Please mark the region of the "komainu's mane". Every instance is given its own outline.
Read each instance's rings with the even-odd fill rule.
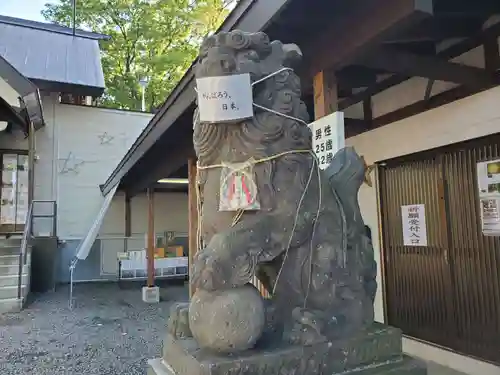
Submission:
[[[270,112],[254,106],[254,118],[240,122],[219,124],[200,124],[198,110],[194,116],[194,145],[199,165],[204,166],[225,162],[242,162],[251,158],[260,159],[292,150],[311,150],[311,133],[306,124],[309,118],[305,104],[301,101],[301,92],[300,79],[291,68],[301,58],[301,52],[296,45],[285,45],[277,41],[270,43],[266,34],[262,33],[251,34],[238,31],[226,32],[207,38],[201,47],[200,57],[196,69],[196,78],[249,73],[253,82],[269,77],[254,85],[253,90],[254,103],[261,107],[269,108]],[[291,154],[276,160],[256,165],[255,172],[260,191],[272,201],[273,193],[273,174],[276,164],[291,164],[294,169],[305,162],[304,169],[310,169],[310,159],[301,154]],[[201,170],[200,181],[202,191],[205,180],[206,173]],[[299,185],[305,185],[305,178],[300,178]],[[285,115],[279,117],[276,112]]]

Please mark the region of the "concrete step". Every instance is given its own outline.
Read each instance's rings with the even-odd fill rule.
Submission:
[[[0,246],[0,255],[18,255],[19,253],[20,248],[20,244],[18,245]]]
[[[18,275],[19,273],[19,266],[18,264],[12,265],[1,265],[0,263],[0,276],[7,276]],[[22,273],[24,274],[28,274],[29,272],[29,264],[23,265],[23,269]]]
[[[18,297],[18,287],[16,286],[9,286],[5,287],[1,287],[0,290],[0,302],[1,300],[10,299],[14,299]],[[22,297],[26,297],[28,289],[26,285],[23,285],[22,287],[21,294],[22,292]]]
[[[14,312],[18,312],[22,310],[23,303],[23,299],[14,298],[10,298],[12,299],[6,299],[0,300],[0,314]]]
[[[18,265],[19,263],[19,255],[4,255],[0,253],[0,265]]]
[[[19,263],[19,254],[7,255],[0,253],[0,265],[18,265]],[[31,252],[28,252],[26,259],[27,260],[27,264],[30,264],[31,260]]]
[[[0,247],[7,246],[18,246],[21,244],[22,240],[22,235],[18,235],[20,236],[14,236],[7,238],[4,237],[0,237]]]
[[[0,288],[2,287],[17,286],[18,284],[18,275],[8,275],[6,276],[0,276]],[[29,280],[29,278],[28,274],[24,274],[23,276],[22,274],[22,285],[27,285]]]

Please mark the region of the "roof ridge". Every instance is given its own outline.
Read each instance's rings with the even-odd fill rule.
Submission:
[[[0,24],[4,24],[21,27],[34,29],[49,32],[90,39],[101,40],[105,40],[110,39],[110,36],[103,34],[97,33],[76,28],[74,31],[73,28],[64,26],[54,23],[50,23],[35,21],[12,17],[4,15],[0,15]]]

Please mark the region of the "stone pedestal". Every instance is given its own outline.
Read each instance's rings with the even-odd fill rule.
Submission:
[[[158,286],[148,287],[146,286],[142,288],[142,298],[143,302],[152,304],[155,303],[159,303],[160,301],[160,289]]]
[[[427,375],[426,365],[418,360],[403,355],[401,332],[397,329],[376,323],[369,331],[354,338],[328,343],[322,343],[309,346],[295,346],[284,343],[279,346],[261,343],[260,347],[245,352],[230,356],[213,353],[199,348],[196,342],[191,338],[185,338],[177,339],[169,333],[164,341],[163,358],[150,361],[147,375],[293,375],[314,375],[318,374],[333,375],[337,374],[376,375]]]

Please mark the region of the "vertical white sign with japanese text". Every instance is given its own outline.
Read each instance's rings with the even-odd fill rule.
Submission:
[[[326,169],[333,159],[336,152],[344,147],[345,147],[344,124],[344,117],[343,112],[335,112],[309,124],[312,134],[312,145],[319,162],[319,167],[322,169]]]
[[[201,78],[196,80],[196,85],[200,122],[205,123],[218,123],[234,121],[245,119],[253,117],[253,95],[250,74],[242,74]]]
[[[421,204],[411,205],[401,206],[402,214],[402,223],[404,246],[427,246],[427,232],[426,228],[425,205]]]
[[[500,236],[500,159],[499,159],[477,163],[477,174],[479,194],[482,231],[485,236]]]

